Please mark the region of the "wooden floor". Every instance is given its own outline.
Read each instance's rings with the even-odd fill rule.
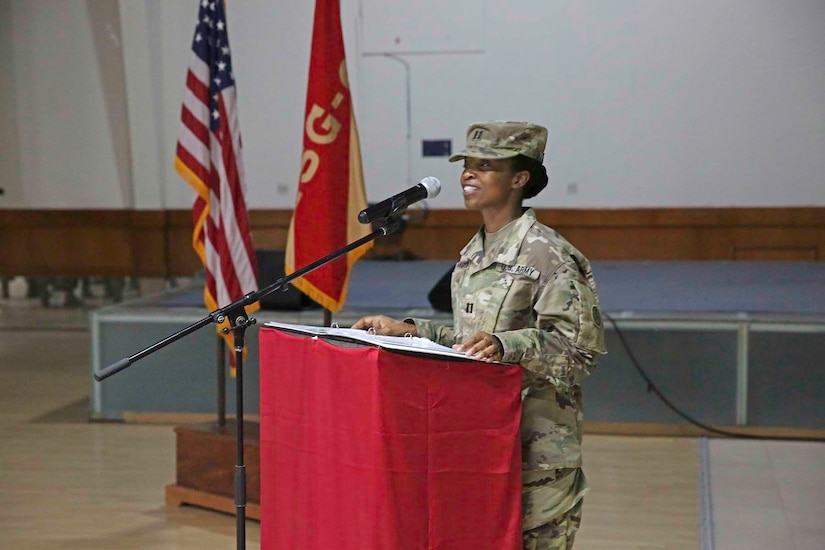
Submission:
[[[235,549],[235,517],[192,507],[173,508],[164,505],[164,487],[174,481],[174,434],[171,426],[87,422],[88,398],[92,382],[89,370],[90,337],[83,311],[36,307],[24,300],[0,300],[0,549]],[[650,438],[592,435],[585,438],[585,470],[592,488],[585,501],[583,525],[576,543],[577,550],[618,549],[700,549],[700,441],[693,438]],[[748,516],[749,499],[760,498],[760,506],[769,506],[769,497],[759,497],[758,489],[771,491],[754,466],[743,466],[742,457],[755,454],[755,463],[771,461],[769,447],[713,441],[710,454],[719,458],[712,471],[726,493],[721,497],[734,528],[716,532],[717,548],[766,548],[825,549],[825,532],[816,527],[825,514],[806,519],[792,514],[793,498],[780,499],[779,510],[789,526],[785,545],[740,544],[735,525],[744,521],[752,532],[759,521]],[[796,447],[773,447],[774,455],[790,448],[791,456],[806,455],[809,462],[825,462],[824,444],[809,443]],[[825,491],[811,490],[805,504],[816,514],[825,513]],[[247,549],[260,548],[260,525],[250,520],[247,527]],[[812,488],[822,487],[822,478],[802,478]],[[782,518],[773,517],[773,532],[786,536],[776,523]],[[801,476],[810,467],[794,461]],[[742,494],[742,483],[752,488]]]

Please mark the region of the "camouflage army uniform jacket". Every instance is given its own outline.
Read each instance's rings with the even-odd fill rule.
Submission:
[[[453,273],[451,284],[454,326],[450,328],[428,320],[414,319],[419,336],[450,346],[480,331],[494,334],[502,343],[504,363],[520,364],[525,370],[522,388],[523,406],[521,424],[523,470],[544,470],[581,467],[582,379],[595,368],[597,355],[605,352],[604,336],[596,287],[589,262],[581,253],[553,230],[538,222],[533,209],[528,209],[511,227],[510,232],[497,248],[484,255],[483,227],[464,248]]]

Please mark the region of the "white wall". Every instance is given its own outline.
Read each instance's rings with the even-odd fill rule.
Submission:
[[[461,207],[457,184],[459,169],[442,158],[421,158],[421,139],[452,138],[454,150],[463,146],[465,125],[476,120],[527,119],[550,127],[547,159],[552,185],[531,203],[545,207],[825,206],[825,3],[820,0],[634,0],[450,0],[342,0],[342,17],[370,200],[379,200],[430,174],[439,177],[446,186],[432,208]],[[13,168],[0,181],[11,181],[16,166],[22,193],[0,196],[0,208],[188,207],[193,194],[172,168],[182,92],[197,8],[197,1],[118,0],[120,24],[109,27],[111,45],[100,30],[112,13],[100,0],[0,0],[1,13],[11,12],[13,26],[0,25],[0,46],[12,43],[13,94],[3,86],[2,98],[16,101],[15,116],[0,116],[0,132],[19,135],[18,162],[4,158],[0,165]],[[292,208],[298,176],[313,8],[309,1],[227,0],[250,206],[260,208]],[[124,72],[100,66],[121,43]],[[125,98],[116,99],[118,77],[125,82]],[[128,128],[116,124],[119,112],[126,112]]]
[[[17,126],[17,109],[16,92],[13,83],[14,68],[11,62],[12,56],[12,31],[11,6],[8,2],[0,1],[0,58],[8,60],[0,65],[0,190],[0,207],[6,203],[22,203],[22,184],[20,174],[19,151],[19,136],[16,130]]]
[[[21,192],[18,197],[0,198],[0,206],[79,208],[131,207],[131,184],[128,180],[128,144],[121,140],[126,121],[122,116],[125,102],[124,89],[117,76],[122,75],[122,65],[111,66],[112,50],[116,61],[120,59],[116,20],[105,21],[105,14],[116,15],[116,5],[97,2],[55,2],[32,0],[7,2],[3,10],[10,11],[12,55],[4,61],[13,65],[13,80],[3,85],[13,86],[17,117],[2,132],[15,132],[19,141],[18,160]],[[88,7],[99,4],[100,11],[90,12]]]

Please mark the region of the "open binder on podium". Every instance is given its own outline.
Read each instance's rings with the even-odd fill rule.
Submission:
[[[297,334],[316,336],[334,340],[372,345],[386,349],[396,351],[448,357],[454,360],[460,360],[477,361],[462,352],[457,351],[449,347],[438,344],[428,339],[410,335],[406,336],[389,336],[377,335],[364,330],[334,327],[323,327],[272,322],[267,322],[265,326]]]

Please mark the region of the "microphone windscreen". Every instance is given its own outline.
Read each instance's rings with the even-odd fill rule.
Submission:
[[[437,196],[440,192],[441,188],[441,183],[437,178],[430,176],[421,179],[420,184],[427,190],[427,198],[433,198]]]

